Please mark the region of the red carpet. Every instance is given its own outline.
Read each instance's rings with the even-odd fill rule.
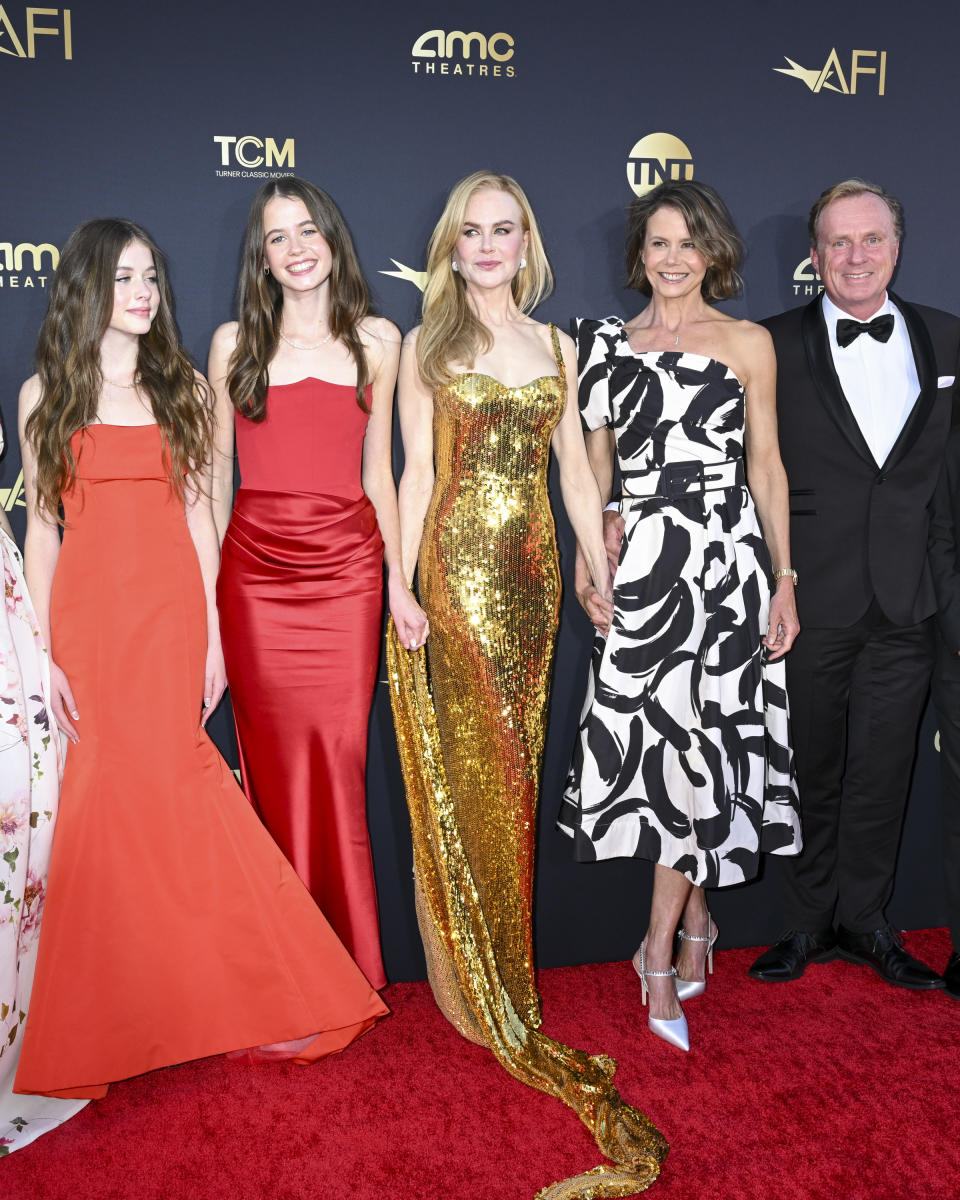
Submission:
[[[693,1050],[686,1056],[649,1035],[639,1003],[639,982],[628,963],[542,971],[545,1031],[589,1050],[603,1050],[618,1058],[620,1090],[656,1120],[673,1145],[660,1180],[647,1194],[660,1200],[952,1200],[960,1196],[960,1003],[942,994],[894,990],[866,969],[838,962],[813,967],[796,983],[766,986],[744,976],[754,951],[720,952],[706,995],[687,1004]],[[241,1065],[214,1058],[121,1083],[67,1124],[0,1162],[0,1196],[5,1200],[285,1200],[530,1200],[541,1186],[601,1161],[573,1112],[508,1077],[489,1054],[459,1038],[438,1014],[426,984],[400,984],[385,993],[394,1015],[342,1055],[312,1067]],[[950,950],[944,930],[907,935],[908,949],[941,969]]]

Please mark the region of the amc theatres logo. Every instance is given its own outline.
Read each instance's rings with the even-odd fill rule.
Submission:
[[[71,10],[45,7],[27,7],[21,10],[11,8],[9,12],[0,4],[0,53],[21,58],[33,59],[37,58],[37,39],[43,37],[55,38],[57,43],[46,43],[50,49],[62,46],[64,60],[72,60],[72,33]]]
[[[45,288],[49,274],[55,271],[59,262],[59,249],[51,243],[22,243],[0,242],[0,289],[18,289]]]
[[[785,55],[789,68],[773,68],[776,72],[801,80],[815,95],[825,90],[847,95],[857,94],[859,80],[865,77],[869,80],[869,91],[875,86],[877,94],[882,97],[885,93],[887,50],[851,50],[849,69],[845,72],[836,48],[832,48],[826,61],[822,67],[804,68]]]
[[[241,136],[215,135],[212,140],[220,147],[220,168],[215,173],[222,177],[268,177],[291,173],[295,166],[295,139],[289,138],[282,141],[271,137],[261,138],[251,135]]]
[[[414,73],[428,75],[466,75],[482,77],[515,77],[515,65],[507,65],[514,54],[515,42],[511,35],[501,32],[487,36],[478,32],[448,31],[433,29],[419,35],[412,48],[413,66]]]

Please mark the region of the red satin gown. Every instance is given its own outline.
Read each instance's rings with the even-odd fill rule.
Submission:
[[[342,1049],[387,1011],[245,800],[228,768],[199,724],[206,652],[206,609],[199,564],[183,509],[167,482],[158,427],[95,425],[73,436],[78,482],[64,498],[66,527],[53,582],[51,609],[53,657],[69,679],[79,712],[79,741],[67,754],[32,997],[14,1091],[73,1097],[101,1097],[110,1082],[215,1053],[258,1047],[265,1053],[308,1061]],[[282,1049],[265,1043],[298,1042]]]
[[[378,910],[366,814],[365,775],[368,724],[380,651],[382,604],[382,543],[373,506],[361,487],[361,458],[367,415],[357,404],[355,387],[311,379],[268,388],[266,418],[259,424],[237,415],[236,438],[241,484],[223,546],[217,593],[225,658],[238,739],[244,790],[269,830],[374,988],[386,983],[380,948]]]

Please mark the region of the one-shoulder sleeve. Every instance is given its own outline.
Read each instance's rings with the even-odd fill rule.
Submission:
[[[580,318],[574,321],[573,332],[577,350],[578,388],[578,401],[584,429],[592,430],[611,425],[613,421],[609,392],[608,377],[611,353],[609,334],[618,332],[607,320]]]

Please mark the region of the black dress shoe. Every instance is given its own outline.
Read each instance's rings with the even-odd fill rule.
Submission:
[[[952,951],[942,978],[944,982],[946,993],[956,999],[960,1000],[960,954]]]
[[[837,934],[838,955],[848,962],[871,967],[883,980],[895,986],[916,990],[931,990],[944,987],[944,980],[936,972],[908,954],[903,948],[903,938],[896,930],[889,926],[866,933],[856,935],[840,927]]]
[[[794,980],[802,976],[809,963],[831,961],[835,956],[835,938],[833,933],[817,934],[794,930],[786,933],[767,951],[758,958],[749,969],[748,974],[753,978],[765,981],[777,982]]]

